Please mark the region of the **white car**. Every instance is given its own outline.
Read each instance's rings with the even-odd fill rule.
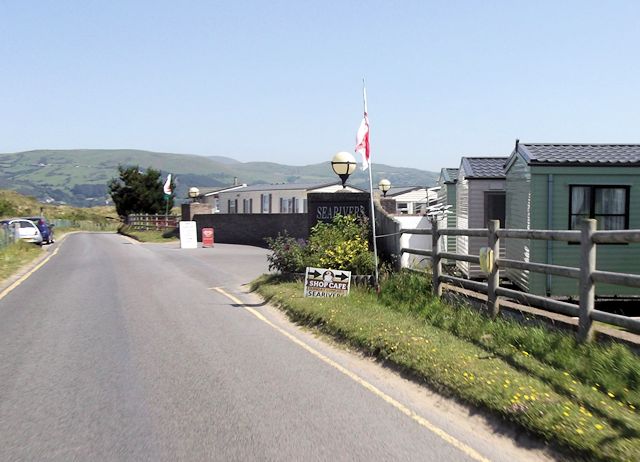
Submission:
[[[42,244],[43,240],[42,234],[36,225],[31,221],[24,219],[10,219],[8,220],[1,220],[0,225],[7,227],[10,231],[16,230],[16,236],[24,241],[38,244]]]

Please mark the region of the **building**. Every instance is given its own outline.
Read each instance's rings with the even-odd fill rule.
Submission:
[[[640,229],[640,214],[637,209],[640,202],[640,145],[592,144],[544,144],[516,142],[516,146],[506,164],[506,224],[507,228],[561,230],[578,229],[583,218],[596,218],[598,230]],[[564,242],[517,239],[505,239],[507,259],[574,267],[579,266],[579,245]],[[523,290],[533,294],[553,296],[574,296],[579,294],[577,280],[506,268],[502,273]],[[640,244],[598,244],[598,270],[639,273]],[[626,287],[597,284],[596,295],[638,294],[638,290]]]
[[[456,187],[458,179],[458,168],[442,168],[438,181],[438,195],[437,199],[438,203],[444,207],[449,206],[446,220],[442,221],[441,226],[445,228],[456,228],[457,224],[456,211]],[[452,253],[456,252],[456,236],[448,236],[444,242],[446,251]]]
[[[498,219],[503,227],[505,223],[505,181],[504,166],[508,157],[462,157],[458,173],[456,188],[456,228],[461,229],[469,229],[486,228],[489,220]],[[456,247],[457,253],[478,256],[481,247],[487,247],[487,239],[480,237],[456,236]],[[480,269],[479,265],[461,261],[457,261],[456,266],[466,278],[481,278],[486,276]]]
[[[307,184],[263,184],[248,186],[233,190],[218,192],[218,205],[220,213],[233,214],[261,214],[284,213],[307,213],[307,193],[337,193],[341,191],[350,192],[364,192],[360,189],[350,186],[343,188],[340,182],[335,183]]]
[[[201,189],[199,194],[196,198],[197,202],[211,206],[210,207],[210,213],[220,213],[219,194],[221,193],[239,190],[248,186],[245,184],[234,184],[236,185],[225,187],[211,188]]]
[[[390,199],[394,199],[396,203],[396,214],[417,215],[423,214],[428,206],[433,205],[437,202],[438,192],[438,187],[430,188],[419,186],[411,186],[407,187],[393,187],[389,189],[385,197]]]

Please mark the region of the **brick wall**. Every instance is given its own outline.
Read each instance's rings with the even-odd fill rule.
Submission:
[[[240,244],[266,247],[265,237],[275,237],[286,230],[289,235],[298,238],[308,239],[308,214],[219,214],[196,215],[192,218],[196,221],[198,241],[201,241],[201,228],[206,227],[214,227],[214,239],[216,243]]]

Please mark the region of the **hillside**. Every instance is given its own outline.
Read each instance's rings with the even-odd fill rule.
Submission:
[[[42,150],[0,154],[0,188],[14,190],[47,203],[66,203],[78,206],[104,205],[109,199],[106,186],[109,180],[117,175],[117,165],[138,165],[142,168],[152,167],[166,173],[172,173],[177,183],[177,198],[184,198],[189,187],[194,186],[201,188],[231,185],[236,177],[240,183],[254,184],[263,183],[309,183],[338,181],[328,162],[303,166],[290,166],[266,162],[240,162],[228,157],[165,153],[123,149],[119,150]],[[374,182],[384,177],[388,178],[394,186],[424,185],[431,186],[437,182],[438,173],[376,164],[373,168]],[[365,188],[369,178],[359,168],[350,179],[350,184]]]

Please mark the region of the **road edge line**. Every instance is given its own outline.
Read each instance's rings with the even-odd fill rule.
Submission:
[[[43,266],[54,256],[57,254],[60,248],[60,244],[51,254],[47,256],[34,267],[27,272],[19,278],[6,288],[0,292],[0,300],[1,300],[12,291],[22,283]]]
[[[472,448],[418,414],[361,377],[320,352],[285,330],[271,322],[263,315],[220,287],[214,287],[212,288],[252,314],[257,318],[268,325],[293,342],[317,358],[336,369],[340,372],[348,377],[425,428],[433,433],[471,458],[479,462],[492,462]]]

